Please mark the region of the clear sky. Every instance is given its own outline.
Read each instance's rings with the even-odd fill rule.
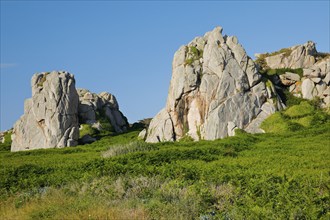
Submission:
[[[25,1],[1,1],[1,87],[0,130],[10,129],[24,112],[24,100],[31,97],[30,79],[34,73],[55,70],[66,70],[75,75],[77,88],[86,88],[95,93],[106,91],[116,95],[121,110],[131,123],[143,118],[152,117],[165,106],[168,89],[171,77],[171,64],[173,55],[178,48],[217,26],[222,26],[226,35],[235,35],[251,57],[256,53],[273,51],[286,47],[304,43],[309,40],[316,42],[318,51],[329,52],[329,1],[179,1],[160,1],[156,2],[144,1]]]

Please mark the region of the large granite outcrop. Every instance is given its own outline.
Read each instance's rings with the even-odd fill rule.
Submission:
[[[75,80],[73,75],[66,72],[57,72],[56,71],[49,73],[41,73],[33,75],[31,82],[32,90],[32,98],[26,100],[24,106],[24,115],[15,123],[12,136],[12,140],[11,151],[16,151],[45,148],[58,148],[77,145],[77,141],[79,137],[78,108],[79,98],[75,86]]]
[[[259,126],[263,119],[277,110],[284,107],[271,82],[265,83],[262,79],[255,64],[242,47],[235,36],[222,36],[222,27],[217,27],[212,31],[207,33],[202,37],[197,37],[187,45],[182,47],[175,53],[172,65],[172,78],[170,84],[166,107],[159,112],[151,122],[147,132],[146,142],[171,141],[177,140],[185,136],[189,136],[196,140],[204,139],[211,140],[234,135],[234,130],[238,128],[246,130],[250,132],[262,132]]]
[[[77,89],[79,96],[79,106],[78,110],[79,116],[79,120],[81,124],[89,124],[98,130],[102,130],[102,123],[100,123],[100,119],[102,118],[109,122],[114,132],[121,133],[127,131],[129,125],[126,118],[119,109],[119,105],[114,95],[107,92],[102,92],[99,94],[92,93],[88,90],[84,89]]]

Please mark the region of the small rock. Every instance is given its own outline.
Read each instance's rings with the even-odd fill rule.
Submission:
[[[286,72],[286,73],[282,75],[284,77],[289,80],[296,81],[300,81],[300,76],[297,74],[289,72]]]
[[[317,95],[318,96],[322,96],[323,92],[325,91],[327,87],[325,83],[322,81],[321,81],[314,87],[316,87]]]
[[[95,142],[97,139],[93,137],[92,137],[89,135],[85,135],[80,139],[80,143],[83,144],[89,144]]]
[[[234,122],[230,121],[230,123],[229,121],[227,126],[228,132],[228,136],[235,136],[235,129],[237,129],[237,127]]]
[[[146,137],[147,133],[147,129],[144,129],[139,133],[138,138],[144,140]]]
[[[303,69],[303,76],[310,76],[312,74],[313,70],[311,69]]]
[[[289,87],[289,92],[294,92],[295,90],[296,86],[297,85],[293,84]]]
[[[312,66],[312,68],[313,68],[311,73],[310,76],[310,77],[315,78],[317,78],[321,76],[321,69],[318,67]]]
[[[302,83],[302,97],[306,99],[310,99],[310,100],[314,98],[313,95],[313,93],[315,86],[313,81],[307,78],[308,79],[305,79]]]

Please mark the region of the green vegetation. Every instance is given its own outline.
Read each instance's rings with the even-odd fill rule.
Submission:
[[[12,142],[11,138],[12,132],[10,131],[8,132],[6,132],[4,136],[4,143],[1,143],[0,141],[0,151],[9,151],[11,147],[11,142]]]
[[[288,68],[281,68],[277,69],[264,69],[260,71],[261,74],[266,77],[270,77],[276,75],[281,75],[286,73],[287,72],[295,73],[299,75],[301,77],[303,77],[303,69],[301,68],[294,69]]]
[[[284,112],[284,115],[289,117],[291,118],[302,117],[313,114],[314,112],[314,106],[312,106],[309,102],[305,101],[303,101],[298,105],[296,105],[289,108]]]
[[[105,111],[103,110],[99,111],[96,111],[96,118],[97,120],[101,125],[102,130],[100,132],[103,136],[108,135],[114,134],[112,133],[115,132],[115,131],[109,120],[105,114]]]
[[[284,96],[283,100],[288,108],[289,107],[296,105],[298,105],[302,102],[307,100],[304,99],[299,97],[294,96],[288,89],[284,89],[284,93],[283,97]]]
[[[316,107],[313,102],[302,101],[286,110],[273,115],[263,123],[263,128],[271,133],[253,135],[236,129],[236,136],[214,141],[186,141],[149,144],[137,140],[138,130],[119,135],[104,137],[92,144],[62,149],[46,149],[11,153],[7,150],[0,151],[0,219],[329,219],[330,215],[330,169],[329,133],[330,119],[329,115]]]
[[[255,61],[255,63],[257,63],[261,68],[262,69],[269,69],[269,68],[268,66],[265,58],[267,57],[267,54],[260,54]]]
[[[79,138],[81,138],[85,136],[86,135],[94,136],[95,135],[98,133],[98,130],[94,128],[89,124],[81,124],[81,128],[82,127],[79,132]]]
[[[317,108],[317,105],[315,105],[315,101],[308,101],[304,100],[306,101],[301,101],[298,105],[294,105],[281,112],[277,112],[269,117],[262,123],[261,128],[267,132],[276,133],[281,133],[300,130],[305,129],[309,127],[320,126],[324,126],[328,120],[330,122],[330,115],[324,111]]]
[[[272,90],[274,87],[274,86],[271,80],[267,79],[269,80],[266,80],[266,87]]]
[[[291,55],[292,51],[290,48],[283,48],[278,51],[273,52],[267,55],[270,56],[274,56],[279,54],[283,54],[285,58],[286,57],[287,57]]]
[[[47,72],[43,74],[41,79],[40,80],[37,84],[38,87],[43,87],[43,85],[46,80],[47,75],[51,74],[48,72]]]
[[[203,50],[199,50],[195,47],[193,46],[189,46],[188,49],[187,57],[190,57],[185,60],[185,65],[190,65],[196,60],[198,60],[203,57]]]

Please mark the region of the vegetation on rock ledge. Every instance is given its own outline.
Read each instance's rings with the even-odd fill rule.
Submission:
[[[203,57],[203,50],[199,50],[195,47],[194,46],[190,46],[189,48],[188,46],[188,50],[187,57],[190,57],[185,60],[185,65],[190,65],[196,60],[198,60]]]

